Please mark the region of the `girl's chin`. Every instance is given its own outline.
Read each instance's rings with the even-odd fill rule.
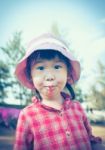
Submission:
[[[60,93],[60,91],[57,91],[59,90],[52,88],[54,89],[48,89],[48,87],[45,91],[44,89],[42,93],[43,96],[41,97],[45,97],[49,99],[55,99],[55,97],[59,97]]]
[[[47,90],[46,97],[51,98],[55,97],[55,94],[52,92],[48,92]]]
[[[46,91],[48,92],[44,92],[42,97],[45,98],[50,99],[54,99],[57,94],[58,93],[52,92]]]
[[[45,95],[52,96],[56,94],[56,89],[52,87],[53,88],[46,88],[45,93],[47,94]]]

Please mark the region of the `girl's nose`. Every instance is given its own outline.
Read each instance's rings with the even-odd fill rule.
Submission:
[[[45,77],[45,80],[48,81],[53,81],[55,78],[53,74],[51,73],[47,73]]]

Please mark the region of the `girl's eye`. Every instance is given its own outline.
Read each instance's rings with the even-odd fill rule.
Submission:
[[[44,70],[44,67],[42,66],[40,66],[35,69],[39,70]]]
[[[59,65],[55,65],[54,67],[55,69],[59,69],[63,67]]]

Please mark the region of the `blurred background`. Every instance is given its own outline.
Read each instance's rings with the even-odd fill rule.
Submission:
[[[0,0],[0,150],[11,150],[13,147],[15,132],[18,116],[22,108],[31,103],[31,98],[34,94],[29,90],[21,86],[17,80],[14,74],[15,67],[17,63],[22,57],[24,55],[27,44],[30,40],[36,36],[45,32],[51,32],[62,37],[63,40],[68,43],[70,49],[74,54],[76,58],[80,61],[81,65],[81,76],[79,82],[73,86],[75,90],[76,95],[76,99],[81,102],[82,106],[83,106],[92,125],[93,133],[102,137],[105,144],[105,1],[103,0],[38,0],[4,0]]]

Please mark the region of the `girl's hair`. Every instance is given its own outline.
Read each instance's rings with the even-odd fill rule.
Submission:
[[[31,68],[38,59],[45,59],[50,60],[55,58],[56,57],[57,57],[66,64],[66,65],[69,73],[70,70],[70,72],[72,71],[72,67],[69,60],[67,59],[69,58],[67,58],[58,51],[56,50],[48,49],[50,50],[38,50],[32,53],[27,59],[26,68],[25,72],[27,77],[30,82],[32,82],[31,72]],[[67,82],[66,87],[69,91],[71,96],[71,99],[74,99],[75,98],[75,94],[73,89],[70,84],[68,84]],[[37,99],[41,99],[41,98],[40,94],[37,90],[36,88],[35,92],[35,96],[39,98]],[[72,80],[73,79],[72,77],[72,73],[71,76]]]

